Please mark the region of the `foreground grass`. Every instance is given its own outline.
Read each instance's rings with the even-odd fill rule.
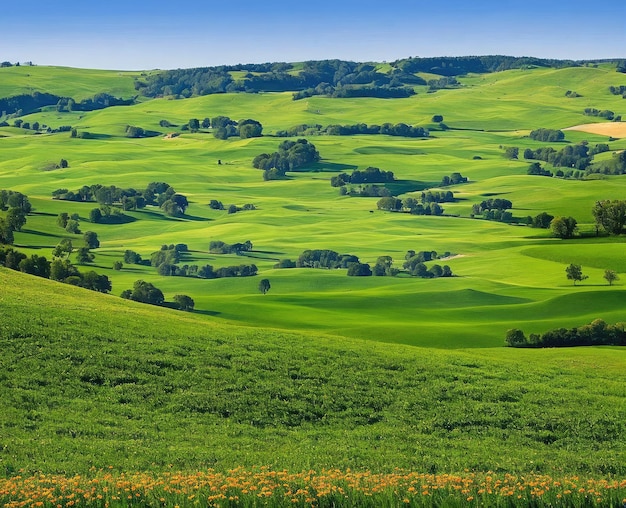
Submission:
[[[65,507],[73,506],[146,507],[176,506],[245,507],[261,506],[374,507],[488,506],[493,507],[530,506],[536,507],[569,506],[578,507],[619,506],[626,493],[626,481],[585,479],[578,477],[538,475],[505,475],[483,474],[441,475],[410,473],[399,471],[387,474],[330,470],[295,473],[257,468],[250,470],[238,468],[222,473],[211,470],[188,474],[167,472],[160,475],[140,474],[112,474],[101,471],[89,473],[88,477],[43,475],[32,477],[16,477],[0,481],[0,500],[6,508],[20,508],[24,506]]]
[[[626,475],[626,432],[623,422],[626,406],[623,394],[624,351],[617,348],[589,348],[530,351],[503,348],[447,351],[223,325],[213,319],[128,302],[2,269],[0,341],[3,353],[0,372],[0,473],[11,476],[17,473],[85,474],[92,468],[114,467],[114,471],[217,470],[264,465],[276,470],[304,471],[336,468],[389,473],[395,468],[432,473],[472,472]]]

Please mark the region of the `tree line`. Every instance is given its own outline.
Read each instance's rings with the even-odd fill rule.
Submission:
[[[349,184],[360,184],[383,183],[389,183],[395,181],[395,177],[393,171],[386,171],[376,167],[369,167],[363,170],[354,170],[352,174],[342,173],[331,177],[330,184],[333,187],[340,187]]]
[[[303,135],[311,136],[316,135],[346,136],[367,134],[372,135],[382,135],[397,136],[415,138],[422,138],[429,137],[430,134],[428,130],[419,126],[414,126],[404,123],[391,124],[387,122],[380,125],[368,125],[363,123],[359,124],[349,125],[332,124],[325,127],[319,124],[301,124],[285,130],[280,130],[276,132],[276,137],[291,137]]]
[[[506,345],[510,347],[527,348],[593,346],[605,345],[618,346],[626,346],[626,323],[607,324],[603,319],[597,319],[589,324],[568,329],[564,328],[558,328],[539,334],[532,333],[527,337],[521,329],[511,329],[507,331],[505,339]]]
[[[320,160],[320,155],[314,145],[305,139],[298,139],[297,141],[285,140],[278,146],[278,151],[271,154],[264,153],[256,156],[253,160],[253,167],[263,170],[263,179],[268,180],[285,179],[287,171],[292,171]]]
[[[393,259],[389,256],[379,256],[373,267],[367,263],[362,263],[357,256],[349,254],[342,254],[329,249],[313,249],[303,251],[295,262],[287,258],[279,261],[273,268],[304,268],[327,269],[347,269],[347,276],[396,276],[401,272],[412,276],[424,278],[450,277],[454,275],[449,266],[434,264],[428,269],[424,263],[437,259],[450,256],[449,252],[439,257],[435,251],[424,251],[416,252],[410,249],[406,255],[403,270],[393,267]]]
[[[173,187],[164,182],[150,182],[143,191],[139,191],[134,188],[121,188],[114,185],[105,186],[101,184],[86,185],[75,191],[70,191],[66,188],[61,188],[52,192],[52,199],[85,202],[97,202],[104,207],[118,205],[125,211],[145,208],[148,204],[158,206],[168,215],[176,217],[183,216],[189,204],[186,196],[176,193]],[[102,207],[96,212],[92,211],[90,218],[92,222],[99,222],[106,214],[107,208],[103,214]]]

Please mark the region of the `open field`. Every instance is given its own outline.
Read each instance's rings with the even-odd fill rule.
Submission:
[[[566,130],[572,130],[617,138],[622,138],[626,137],[626,123],[619,122],[611,123],[605,122],[607,123],[597,123],[583,124],[565,129]]]
[[[291,92],[226,93],[181,99],[140,97],[137,104],[87,112],[59,112],[53,107],[21,117],[23,121],[91,133],[90,139],[17,128],[10,117],[0,131],[0,188],[26,193],[34,208],[22,230],[14,233],[14,249],[51,258],[54,247],[65,238],[81,247],[85,230],[96,232],[100,241],[93,262],[77,266],[111,278],[110,296],[0,268],[0,478],[0,502],[24,500],[1,490],[31,488],[11,483],[15,477],[62,483],[78,474],[88,482],[124,482],[126,473],[145,472],[137,481],[152,504],[164,503],[148,487],[179,471],[186,486],[200,470],[218,475],[239,467],[240,486],[262,471],[292,473],[300,491],[295,506],[309,506],[305,492],[317,495],[317,475],[302,480],[299,472],[355,471],[366,476],[381,473],[381,485],[401,470],[433,475],[402,486],[411,506],[427,506],[417,493],[425,485],[444,484],[449,472],[471,479],[473,490],[448,500],[453,507],[469,505],[483,495],[493,473],[502,486],[520,480],[526,504],[558,504],[554,482],[587,489],[626,475],[625,351],[618,347],[561,348],[539,350],[504,348],[506,331],[518,327],[527,334],[580,326],[599,318],[609,323],[625,322],[626,264],[624,235],[597,234],[592,208],[598,200],[624,200],[626,175],[582,172],[578,178],[531,176],[523,150],[608,143],[609,151],[597,155],[591,168],[610,163],[626,146],[616,131],[580,131],[585,108],[607,109],[626,115],[625,100],[608,92],[622,76],[602,64],[598,68],[526,69],[460,77],[461,87],[430,92],[422,85],[410,99],[312,97],[294,102]],[[309,135],[322,160],[286,174],[286,180],[266,181],[251,162],[258,154],[275,152],[282,141],[275,133],[300,124],[385,124],[407,123],[431,129],[428,139],[381,135]],[[56,68],[0,68],[0,97],[40,90],[82,99],[104,91],[123,98],[134,95],[133,74]],[[88,217],[98,203],[52,200],[52,191],[101,184],[143,190],[150,182],[166,182],[190,201],[183,217],[170,217],[156,206],[127,211],[121,224],[92,223]],[[345,269],[275,268],[280,259],[296,260],[306,249],[331,249],[374,266],[379,256],[390,256],[399,270],[408,251],[435,251],[444,258],[425,263],[448,265],[455,276],[428,279],[408,276],[348,277]],[[333,176],[369,167],[392,171],[397,179],[386,186],[395,196],[420,198],[424,189],[453,191],[441,217],[378,210],[378,197],[345,196],[329,184]],[[255,263],[257,276],[208,279],[159,275],[154,266],[124,263],[120,271],[113,268],[130,248],[149,261],[151,254],[170,243],[189,246],[179,264],[219,267]],[[216,139],[210,129],[180,130],[190,120],[220,116],[261,121],[264,137]],[[135,303],[118,297],[141,278],[161,289],[170,305],[175,295],[189,295],[196,302],[193,313]],[[575,218],[579,226],[574,238],[564,240],[525,222],[542,212]],[[512,224],[476,218],[472,206],[490,198],[511,200]],[[210,241],[251,242],[253,248],[238,255],[209,253]],[[548,144],[528,137],[536,128],[564,129],[566,141]],[[618,483],[605,488],[601,502],[570,498],[573,506],[617,500],[625,485]],[[71,234],[56,224],[59,213],[78,216],[81,234]],[[588,278],[574,285],[564,272],[569,263],[580,264]],[[155,137],[127,139],[128,124],[159,133]],[[441,188],[441,178],[458,171],[468,182]],[[402,500],[380,487],[377,500],[396,507]],[[350,490],[350,503],[368,505],[361,487]],[[509,506],[508,499],[482,497],[483,504]],[[194,502],[181,486],[184,498],[171,497],[166,504]],[[519,147],[519,159],[504,158],[506,147]],[[620,278],[609,286],[604,270],[614,270]],[[272,282],[268,294],[258,292],[260,279]],[[338,472],[337,488],[352,481]],[[220,200],[226,209],[211,209],[209,201]],[[618,130],[625,123],[597,124]],[[445,126],[431,120],[442,114]],[[230,203],[241,209],[228,214]],[[537,494],[550,481],[551,490]],[[68,168],[55,167],[64,158]]]

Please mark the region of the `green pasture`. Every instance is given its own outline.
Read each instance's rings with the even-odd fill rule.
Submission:
[[[207,320],[291,330],[307,330],[373,340],[444,348],[501,346],[508,328],[519,327],[536,333],[555,326],[578,326],[599,317],[611,322],[623,320],[620,308],[606,303],[621,300],[622,280],[610,288],[602,278],[605,268],[625,274],[622,238],[596,238],[591,208],[598,199],[624,199],[625,177],[570,180],[525,175],[529,161],[504,159],[504,147],[537,148],[545,144],[528,139],[528,132],[537,127],[562,128],[592,120],[581,113],[585,107],[608,108],[620,114],[623,100],[608,93],[608,86],[619,84],[619,75],[604,68],[518,70],[461,78],[462,88],[415,95],[409,99],[331,99],[318,96],[294,102],[290,93],[222,94],[182,100],[157,99],[88,113],[45,111],[24,117],[55,128],[66,124],[93,135],[93,139],[72,139],[69,133],[39,134],[11,127],[0,128],[0,187],[27,193],[35,208],[22,232],[16,233],[15,243],[23,252],[47,255],[64,236],[81,245],[81,235],[69,235],[55,224],[57,213],[79,214],[82,231],[96,231],[101,242],[93,267],[111,278],[115,296],[141,278],[157,284],[171,300],[174,294],[189,294],[196,301],[196,311]],[[388,122],[433,127],[430,139],[414,139],[386,136],[311,136],[323,159],[318,163],[288,175],[288,180],[266,182],[250,162],[257,154],[274,152],[282,139],[271,134],[301,123],[327,125]],[[88,223],[89,211],[98,205],[51,200],[51,192],[62,187],[72,190],[97,183],[142,189],[151,181],[166,181],[191,202],[184,219],[169,218],[153,207],[127,214],[128,222],[116,225]],[[460,171],[470,182],[450,188],[458,201],[443,204],[446,217],[423,217],[377,211],[375,198],[341,196],[329,183],[332,175],[370,166],[393,171],[398,180],[389,187],[400,197],[419,196],[424,188],[436,188],[443,176]],[[296,259],[303,250],[319,248],[355,255],[372,265],[379,256],[390,255],[399,269],[408,250],[449,252],[455,256],[437,263],[449,265],[457,276],[451,279],[377,278],[349,278],[341,271],[273,268],[280,259]],[[154,268],[137,265],[114,271],[112,267],[128,248],[147,258],[163,244],[186,243],[191,250],[181,264],[224,266],[253,263],[260,269],[258,278],[207,280],[158,276]],[[110,93],[120,95],[136,74],[51,68],[27,67],[0,69],[7,74],[2,86],[17,88],[29,78],[41,89],[61,82],[66,95],[91,94],[97,81]],[[574,216],[584,237],[566,241],[551,238],[549,231],[470,218],[472,205],[492,196],[512,200],[514,217],[521,219],[545,211],[556,216]],[[219,116],[259,119],[266,134],[263,138],[216,140],[208,130],[163,139],[190,119]],[[250,240],[255,249],[245,257],[208,254],[211,239],[232,243]],[[234,205],[254,204],[257,210],[229,213],[207,207],[211,198]],[[566,265],[579,263],[589,278],[576,288],[565,277]],[[124,136],[127,124],[162,133],[153,138],[129,139]],[[606,138],[567,130],[566,142],[607,142]],[[272,288],[266,296],[258,294],[259,278],[270,278]],[[442,131],[430,119],[440,113],[450,129]],[[609,143],[613,151],[626,148],[626,139]],[[68,169],[52,169],[61,158],[69,161]],[[573,100],[564,96],[568,89],[583,95]],[[168,120],[176,127],[160,128],[159,121]]]
[[[101,468],[116,471],[191,471],[259,466],[296,471],[330,468],[391,472],[397,468],[434,473],[472,471],[623,476],[626,453],[624,445],[623,351],[618,348],[524,350],[499,347],[478,349],[465,337],[466,326],[456,325],[454,332],[466,347],[454,351],[359,340],[320,333],[277,331],[261,321],[254,326],[227,326],[218,319],[135,303],[0,268],[1,346],[0,474],[85,474]],[[459,288],[457,304],[474,307],[474,313],[500,306],[511,312],[549,314],[530,302],[532,290],[508,297]],[[292,302],[279,291],[265,295],[242,294],[237,303],[246,307],[256,298],[292,316]],[[447,308],[448,292],[441,288],[421,293],[443,316],[466,310]],[[342,314],[331,302],[311,296],[306,304],[316,306],[329,320]],[[339,288],[345,277],[323,282],[308,275],[312,292]],[[566,297],[556,312],[565,319],[575,298]],[[613,296],[606,292],[592,295],[607,305]],[[346,298],[345,307],[361,307],[357,298]],[[389,322],[388,340],[402,326]],[[359,326],[355,320],[346,319],[346,328]],[[588,290],[577,295],[589,301]],[[291,326],[305,328],[296,318]],[[363,291],[371,281],[359,281]]]
[[[78,101],[92,97],[96,94],[104,92],[118,97],[129,98],[137,94],[134,88],[134,77],[138,77],[141,73],[137,72],[71,68],[67,67],[60,67],[38,66],[17,66],[0,68],[0,97],[8,97],[36,92],[40,92],[73,98]]]

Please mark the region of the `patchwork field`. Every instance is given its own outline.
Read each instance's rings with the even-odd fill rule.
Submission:
[[[599,233],[592,210],[597,201],[625,199],[626,176],[603,170],[626,148],[625,122],[586,124],[585,107],[625,113],[623,99],[608,92],[623,76],[607,65],[559,69],[536,68],[461,76],[457,88],[432,91],[416,85],[417,95],[401,99],[311,97],[295,101],[291,92],[225,93],[183,99],[138,97],[136,104],[91,111],[59,111],[53,105],[18,119],[51,127],[51,132],[20,128],[5,113],[0,131],[0,188],[25,193],[34,207],[21,231],[14,232],[13,249],[49,258],[64,238],[82,247],[84,231],[94,231],[100,242],[91,262],[78,263],[75,252],[68,257],[81,272],[92,270],[111,279],[112,291],[105,295],[1,268],[0,475],[55,473],[68,475],[112,467],[114,475],[131,472],[269,467],[273,470],[344,469],[392,473],[394,468],[431,473],[565,474],[602,477],[625,476],[624,351],[617,347],[567,348],[540,350],[504,348],[507,329],[518,328],[528,334],[581,326],[596,320],[624,322],[626,264],[624,236]],[[38,91],[84,99],[103,91],[124,99],[138,94],[132,81],[143,74],[41,67],[0,69],[0,98]],[[152,182],[167,182],[190,203],[181,217],[168,216],[157,205],[126,211],[120,223],[91,222],[90,213],[99,203],[51,199],[54,191],[98,184],[143,190]],[[377,197],[346,196],[330,184],[333,177],[370,167],[394,172],[395,180],[384,185],[394,197],[420,199],[423,191],[453,191],[454,201],[442,203],[441,217],[379,210]],[[179,265],[223,267],[254,263],[259,274],[249,277],[203,278],[159,275],[155,266],[124,262],[128,249],[149,261],[152,253],[169,244],[187,245]],[[609,144],[578,177],[528,175],[527,149],[574,147],[584,142],[590,147]],[[278,268],[274,265],[314,248],[353,255],[373,267],[380,256],[391,256],[397,276],[348,277],[346,269]],[[283,140],[300,138],[314,144],[322,159],[289,172],[284,180],[265,181],[251,161],[259,154],[275,152]],[[430,137],[414,138],[376,134],[277,136],[278,132],[299,125],[380,125],[388,122],[427,127]],[[263,137],[216,139],[212,129],[182,130],[189,120],[218,117],[256,120],[263,125]],[[175,295],[189,295],[196,304],[191,314],[119,299],[139,279],[154,284],[171,304]],[[419,278],[401,269],[409,250],[435,252],[441,258],[424,263],[450,266],[453,277]],[[527,221],[544,212],[556,217],[575,217],[578,227],[572,238],[557,238],[550,229],[532,228]],[[512,201],[510,222],[483,219],[473,205],[495,198]],[[209,253],[209,242],[252,243],[252,249],[235,254]],[[543,143],[528,135],[539,128],[564,130],[565,141]],[[56,222],[62,212],[78,219],[80,233],[69,233]],[[564,269],[577,263],[588,278],[573,284]],[[157,133],[154,137],[127,138],[128,125]],[[441,188],[442,178],[458,172],[468,181]],[[54,131],[63,125],[91,134],[87,138]],[[261,278],[272,284],[266,295],[259,291]],[[604,277],[608,269],[619,277],[610,285]],[[518,158],[505,157],[510,147],[520,148]],[[211,199],[223,202],[224,209],[210,208]]]

